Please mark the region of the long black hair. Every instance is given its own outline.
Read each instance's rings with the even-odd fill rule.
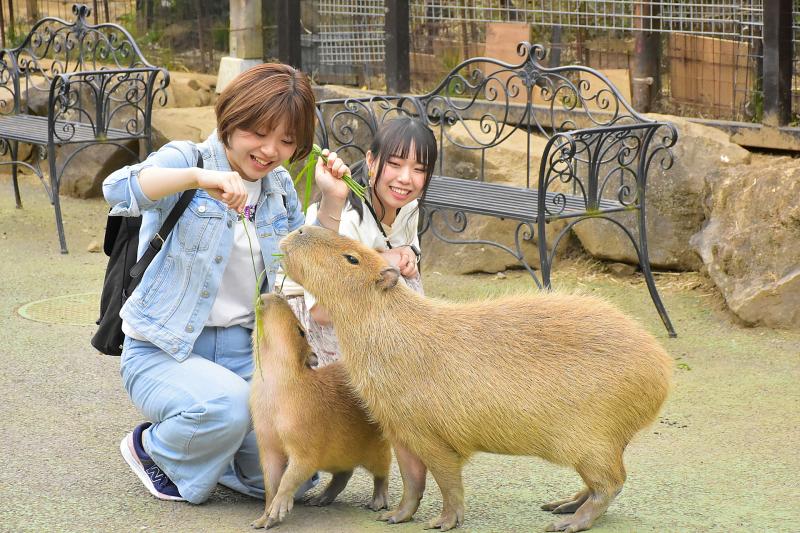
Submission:
[[[373,160],[377,161],[376,182],[381,178],[386,162],[392,156],[405,159],[412,155],[416,161],[425,167],[425,181],[422,192],[424,194],[434,170],[438,155],[437,141],[431,129],[419,118],[407,116],[402,116],[386,122],[379,128],[370,145],[370,150]],[[362,185],[367,186],[369,182],[369,170],[366,160],[361,160],[352,167],[352,177]],[[362,202],[354,193],[350,192],[348,199],[351,206],[359,215],[359,220],[363,221],[363,214],[364,208]],[[376,197],[380,206],[374,206],[381,220],[385,212],[385,208]],[[414,148],[414,154],[409,154],[412,144]]]

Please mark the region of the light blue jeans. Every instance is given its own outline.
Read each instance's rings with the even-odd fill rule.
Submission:
[[[256,498],[264,499],[264,483],[255,435],[252,429],[249,410],[249,384],[253,369],[251,341],[251,330],[240,326],[226,328],[206,327],[199,336],[189,357],[180,362],[151,343],[126,337],[121,360],[121,374],[124,386],[136,407],[153,425],[143,433],[143,448],[177,486],[182,496],[191,503],[200,504],[208,498],[218,483]],[[299,495],[315,485],[318,480],[316,476],[297,491]]]

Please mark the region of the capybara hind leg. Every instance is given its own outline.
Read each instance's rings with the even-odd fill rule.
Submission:
[[[592,463],[581,463],[576,469],[586,483],[589,491],[589,496],[577,509],[574,515],[561,521],[549,525],[544,531],[564,531],[568,533],[573,533],[590,529],[597,518],[604,513],[617,494],[621,491],[625,478],[625,472],[622,460],[622,451],[612,457],[604,458],[606,462],[600,461]]]
[[[321,506],[325,506],[331,504],[340,493],[344,490],[352,475],[353,471],[348,471],[335,473],[323,492],[310,500],[310,505]]]
[[[430,521],[426,524],[425,529],[439,528],[443,532],[459,526],[463,523],[464,515],[463,486],[461,472],[463,461],[453,452],[449,452],[447,458],[437,454],[435,460],[429,460],[428,466],[442,493],[443,507],[439,517]]]
[[[541,506],[541,510],[550,511],[556,514],[574,513],[586,500],[589,496],[591,491],[587,488],[570,497],[549,503]]]
[[[392,524],[405,522],[411,520],[418,508],[424,492],[426,481],[427,469],[424,463],[414,454],[403,445],[396,443],[393,445],[403,484],[403,494],[400,503],[396,509],[381,514],[378,519]]]
[[[311,477],[316,472],[314,468],[304,464],[299,463],[290,459],[289,464],[282,478],[277,492],[271,503],[269,510],[269,516],[264,527],[268,529],[282,521],[291,510],[294,503],[294,495],[303,482]]]
[[[374,511],[377,511],[388,508],[388,477],[382,477],[374,476],[374,485],[373,496],[368,508]]]

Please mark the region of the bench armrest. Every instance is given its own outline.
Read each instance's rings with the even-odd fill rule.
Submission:
[[[671,123],[653,121],[637,122],[573,130],[554,134],[549,140],[543,152],[540,167],[538,186],[539,192],[539,212],[556,218],[562,213],[565,206],[565,195],[582,197],[589,213],[598,210],[603,198],[612,199],[627,207],[640,207],[643,202],[648,171],[656,159],[663,170],[669,169],[674,161],[671,149],[677,141],[678,136],[676,128]],[[547,191],[556,193],[548,196]]]

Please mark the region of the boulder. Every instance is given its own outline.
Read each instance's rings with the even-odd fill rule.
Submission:
[[[60,186],[61,194],[79,198],[102,197],[102,181],[112,172],[124,166],[136,162],[136,157],[126,150],[113,145],[106,144],[102,145],[90,145],[84,149],[69,163],[61,177]],[[59,166],[77,150],[80,145],[65,145],[58,150],[58,156]],[[123,144],[138,155],[138,140],[131,140]],[[42,162],[45,167],[47,162]]]
[[[648,175],[646,206],[647,212],[647,235],[650,264],[658,268],[681,270],[698,270],[703,264],[688,242],[690,237],[699,231],[704,221],[702,198],[706,176],[726,168],[749,163],[751,153],[728,140],[728,134],[718,129],[693,123],[679,117],[654,115],[648,115],[653,119],[671,122],[676,126],[678,133],[678,143],[673,147],[674,163],[671,169],[665,171],[654,161]],[[598,258],[634,264],[639,263],[635,251],[629,239],[610,222],[602,220],[590,220],[576,225],[574,231],[583,247],[588,253]],[[636,212],[615,214],[614,218],[633,231],[634,236],[638,239]]]
[[[213,106],[194,108],[166,108],[154,109],[152,122],[153,130],[153,146],[154,150],[173,140],[190,140],[196,142],[204,141],[216,127],[216,119]]]
[[[752,325],[800,329],[800,196],[800,167],[797,160],[789,157],[774,158],[760,157],[757,165],[736,167],[722,170],[707,176],[704,194],[705,224],[691,239],[691,244],[700,256],[711,279],[720,290],[730,309],[745,322]]]
[[[166,90],[167,94],[166,108],[193,108],[198,107],[213,106],[216,101],[217,96],[215,92],[216,82],[216,76],[214,75],[189,72],[184,72],[170,71],[170,83]],[[155,105],[153,109],[158,109],[159,105]]]
[[[430,229],[423,235],[423,269],[450,273],[499,272],[507,269],[520,267],[519,262],[509,253],[497,247],[483,244],[451,244],[436,238]],[[522,187],[526,187],[526,169],[528,134],[524,131],[516,130],[499,145],[488,150],[485,165],[484,179],[488,181]],[[480,172],[480,151],[460,148],[452,143],[469,146],[478,146],[475,140],[487,142],[487,134],[481,134],[478,121],[464,121],[448,129],[442,173],[448,176],[478,180]],[[455,240],[485,240],[500,243],[516,251],[515,238],[519,222],[469,214],[466,225],[460,233],[448,231],[444,219],[444,212],[435,217],[434,222],[442,235]],[[541,154],[547,141],[544,137],[531,135],[531,186],[536,186]],[[538,268],[539,260],[537,239],[523,240],[528,228],[523,226],[519,232],[521,251],[531,267]],[[552,249],[552,241],[565,225],[565,221],[556,221],[547,226],[548,249]],[[559,244],[558,256],[576,249],[577,243],[569,233]]]

